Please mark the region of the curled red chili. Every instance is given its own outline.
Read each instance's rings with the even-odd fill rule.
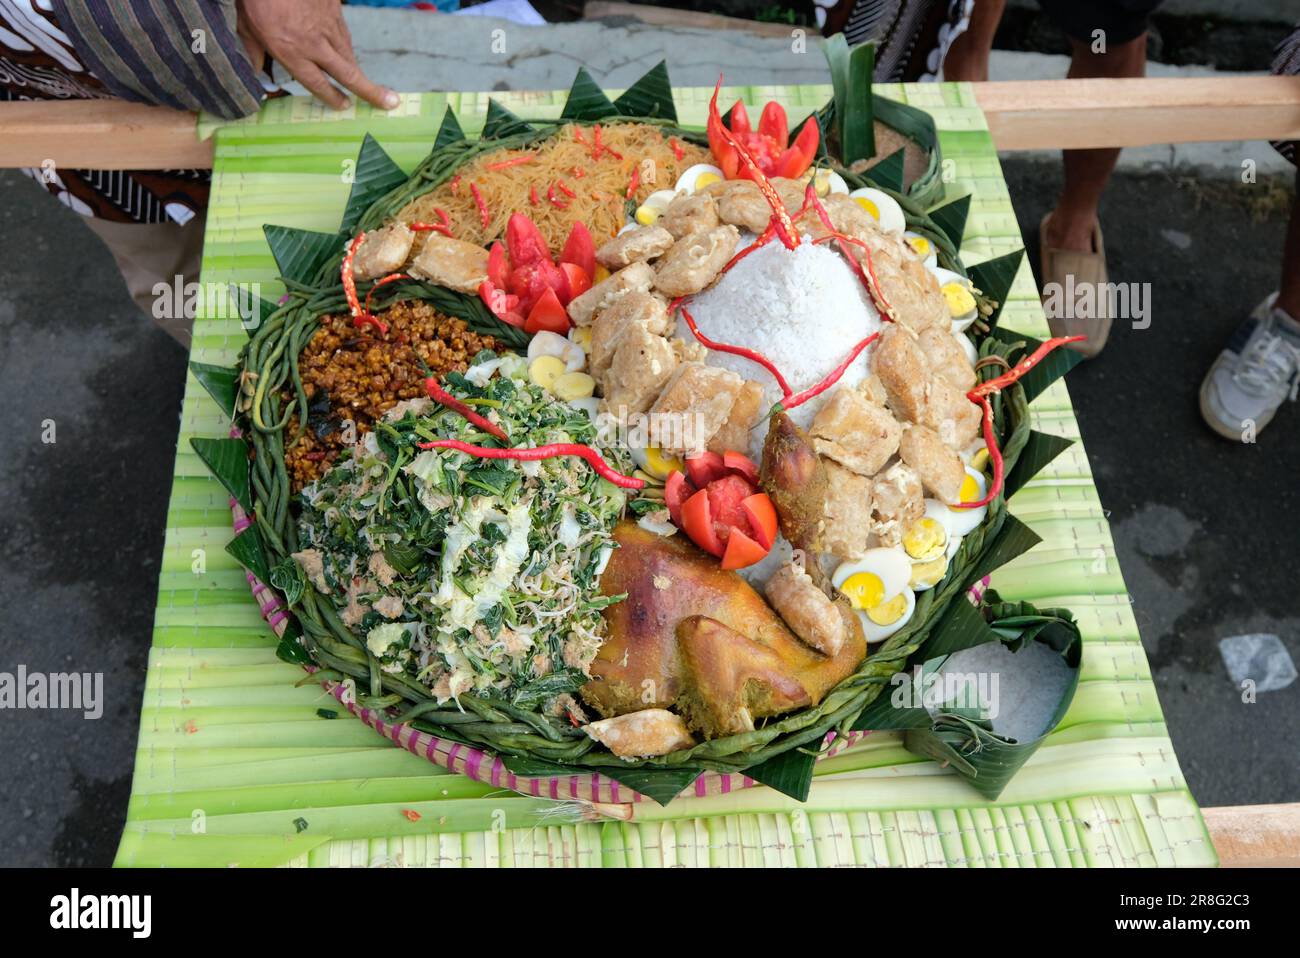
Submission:
[[[809,182],[805,192],[805,202],[799,214],[810,208],[815,211],[830,235],[813,241],[819,244],[834,239],[839,246],[841,252],[861,280],[884,317],[892,322],[895,318],[893,308],[887,301],[876,277],[869,247],[864,241],[845,235],[837,230],[816,194],[815,178]],[[866,263],[866,272],[847,247],[851,244],[860,247],[864,252]]]
[[[366,234],[363,230],[357,234],[350,243],[341,264],[341,281],[354,326],[372,325],[383,335],[387,334],[387,325],[362,308],[356,290],[356,281],[353,262],[357,252],[365,239]]]
[[[875,332],[862,340],[856,345],[846,358],[819,383],[794,396],[784,399],[777,405],[779,409],[787,412],[816,397],[837,383],[849,367],[858,357],[866,347],[879,337],[879,332]]]
[[[476,183],[470,183],[470,189],[478,209],[482,228],[486,231],[490,224],[490,217],[487,205]]]
[[[393,273],[385,276],[376,281],[367,293],[365,303],[365,313],[370,316],[371,302],[372,298],[376,290],[385,285],[400,280],[412,280],[412,277],[403,273]]]
[[[715,341],[710,339],[700,332],[692,316],[680,299],[669,305],[670,315],[678,308],[695,338],[708,349],[740,356],[760,365],[773,375],[782,391],[783,397],[789,397],[792,391],[784,376],[772,361],[757,351],[748,348]]]
[[[576,197],[576,193],[562,180],[557,180],[556,185],[559,190],[571,198]]]
[[[568,207],[568,202],[561,199],[556,196],[556,185],[553,183],[547,187],[547,199],[556,209],[564,209]]]
[[[594,128],[593,136],[592,159],[598,159],[602,153],[608,153],[616,159],[621,161],[624,158],[622,154],[610,147],[602,143],[602,129],[598,124]]]
[[[443,208],[435,208],[435,212],[440,219],[440,223],[412,222],[407,227],[414,232],[438,232],[451,238],[450,217]]]
[[[445,439],[416,444],[422,449],[450,449],[480,458],[525,461],[536,461],[565,456],[581,457],[603,478],[623,488],[635,490],[641,490],[645,484],[643,480],[621,474],[608,465],[596,450],[586,445],[573,443],[557,443],[537,447],[505,449],[477,446],[456,440]]]
[[[467,404],[448,393],[440,387],[433,377],[425,378],[425,388],[431,398],[459,414],[474,425],[505,442],[509,441],[507,434],[500,427],[472,409]],[[426,448],[422,443],[421,448]]]
[[[994,431],[993,413],[991,404],[985,396],[979,395],[972,399],[982,407],[982,431],[993,469],[993,480],[985,497],[978,501],[967,503],[959,503],[949,506],[955,509],[972,509],[988,505],[1001,493],[1004,479],[1004,461]],[[968,396],[974,396],[974,390]]]

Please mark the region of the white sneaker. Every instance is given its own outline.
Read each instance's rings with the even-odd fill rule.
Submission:
[[[1282,330],[1279,319],[1286,315],[1273,310],[1276,292],[1264,300],[1235,332],[1206,375],[1200,390],[1200,410],[1207,424],[1219,435],[1237,441],[1249,441],[1269,423],[1284,400],[1295,400],[1300,379],[1300,334]]]

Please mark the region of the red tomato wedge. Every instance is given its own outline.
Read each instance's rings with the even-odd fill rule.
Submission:
[[[756,464],[746,456],[738,452],[732,451],[725,451],[722,456],[724,467],[728,470],[741,474],[757,488],[759,482],[759,470]]]
[[[567,262],[560,262],[560,268],[567,276],[569,283],[569,289],[570,301],[586,292],[592,285],[591,277],[581,266]]]
[[[524,327],[525,331],[532,334],[545,330],[564,335],[570,330],[569,316],[554,289],[547,287],[533,306],[528,315]]]
[[[709,505],[709,497],[707,491],[701,490],[693,494],[682,506],[682,525],[688,536],[701,548],[715,556],[722,557],[724,548],[716,535]]]
[[[665,502],[673,522],[680,527],[682,526],[682,507],[686,500],[695,494],[697,490],[686,478],[685,474],[680,471],[673,471],[666,480],[665,491]]]
[[[503,289],[507,287],[509,282],[509,265],[505,249],[500,242],[494,242],[489,252],[487,272],[489,282],[496,288]]]
[[[716,453],[706,451],[699,455],[685,460],[687,475],[695,486],[701,489],[714,480],[723,477],[727,472],[723,458]]]
[[[588,229],[581,221],[574,223],[560,256],[560,262],[571,264],[580,268],[590,277],[594,277],[596,267],[594,242]]]
[[[757,493],[742,500],[741,506],[747,518],[755,540],[766,550],[770,550],[775,542],[778,530],[778,520],[773,503],[766,493]]]
[[[551,262],[551,256],[545,240],[540,231],[530,218],[521,213],[513,213],[508,221],[506,231],[506,240],[513,268],[518,269],[524,266],[545,262]]]
[[[709,483],[705,490],[708,494],[710,510],[716,534],[721,542],[725,543],[732,529],[749,531],[748,517],[742,505],[743,501],[754,494],[754,489],[746,479],[738,475],[726,475]]]
[[[768,553],[768,549],[760,545],[738,529],[733,529],[730,533],[720,567],[724,570],[734,570],[748,567],[762,560]]]

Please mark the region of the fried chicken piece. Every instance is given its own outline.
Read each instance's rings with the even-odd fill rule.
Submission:
[[[761,486],[771,499],[777,512],[781,532],[794,548],[809,553],[819,550],[825,515],[828,479],[827,466],[830,462],[817,454],[813,447],[811,438],[784,411],[772,416],[762,452],[760,467]]]
[[[930,385],[926,402],[920,422],[934,430],[949,448],[961,450],[981,432],[982,408],[968,399],[965,393],[941,378],[935,378]]]
[[[680,716],[664,709],[650,708],[596,721],[583,726],[583,731],[594,740],[606,746],[618,757],[641,758],[661,755],[694,745],[695,741]]]
[[[899,545],[903,534],[912,524],[924,514],[923,488],[920,478],[910,466],[903,462],[898,462],[875,478],[872,488],[871,507],[871,530],[879,539],[882,546],[891,547]]]
[[[806,571],[791,562],[779,569],[766,584],[764,591],[769,602],[795,634],[807,644],[828,656],[834,657],[843,645],[845,629],[843,617],[825,592],[818,588]]]
[[[963,392],[973,389],[976,379],[975,371],[965,352],[956,340],[956,334],[938,325],[925,327],[918,332],[917,344],[925,355],[934,374],[943,378]]]
[[[628,594],[628,598],[605,609],[606,639],[591,666],[592,680],[580,690],[581,699],[605,717],[652,708],[673,709],[683,716],[689,728],[708,737],[744,732],[761,719],[820,702],[827,692],[855,670],[867,648],[856,616],[845,620],[845,639],[837,655],[827,657],[801,642],[755,590],[738,574],[720,569],[717,562],[680,536],[665,538],[625,520],[615,528],[616,548],[599,583],[604,595]],[[670,581],[670,588],[657,588],[655,582]]]
[[[900,459],[915,471],[925,489],[942,503],[958,503],[960,489],[965,473],[960,456],[943,442],[938,433],[928,427],[911,424],[904,429],[899,448]]]
[[[680,239],[693,233],[711,230],[720,225],[716,201],[712,196],[705,193],[680,195],[670,203],[656,224],[664,228],[676,239]]]
[[[667,452],[694,454],[706,448],[708,443],[726,421],[744,384],[744,380],[734,372],[698,363],[685,363],[678,367],[651,408],[651,444]]]
[[[725,421],[708,443],[708,450],[721,454],[728,451],[736,451],[748,455],[751,439],[751,429],[762,414],[763,388],[758,382],[745,381],[736,396],[735,401]]]
[[[639,326],[656,336],[669,333],[670,323],[666,307],[661,299],[648,293],[633,290],[618,298],[606,308],[596,314],[592,327],[592,336],[590,352],[590,374],[599,381],[608,369],[621,338],[632,328]]]
[[[651,333],[642,325],[632,324],[620,339],[602,384],[604,395],[602,408],[615,415],[624,417],[645,412],[655,401],[678,367],[676,356],[668,339]]]
[[[353,272],[358,281],[375,279],[400,270],[407,258],[414,242],[415,234],[403,223],[398,222],[368,233],[353,258]]]
[[[872,353],[870,364],[872,371],[878,378],[885,391],[889,409],[901,419],[913,422],[922,421],[926,403],[926,385],[931,376],[928,363],[913,334],[908,329],[896,324],[886,323]]]
[[[621,233],[600,246],[595,253],[596,262],[611,270],[616,270],[635,262],[641,262],[657,258],[673,246],[675,239],[672,233],[658,225],[638,227]]]
[[[432,233],[426,237],[422,250],[412,262],[409,271],[411,275],[462,293],[476,294],[481,283],[487,280],[488,252],[475,244]]]
[[[634,263],[614,273],[579,296],[570,301],[567,308],[570,317],[575,324],[582,326],[590,325],[597,313],[613,304],[618,298],[632,291],[648,293],[655,282],[655,272],[647,263]]]
[[[655,279],[655,289],[670,297],[678,297],[698,293],[712,283],[735,252],[739,241],[739,231],[733,226],[721,226],[708,231],[691,234],[678,241],[658,262]]]
[[[833,392],[830,398],[813,419],[809,429],[815,449],[820,453],[865,476],[872,476],[882,468],[898,449],[902,428],[888,410],[872,403],[858,390],[841,386]]]
[[[817,550],[831,553],[840,558],[857,558],[868,549],[868,540],[873,528],[873,480],[858,474],[829,459],[822,459],[827,477],[822,507],[823,521]]]

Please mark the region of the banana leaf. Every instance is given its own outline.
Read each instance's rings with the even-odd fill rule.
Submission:
[[[971,202],[971,195],[968,194],[929,210],[928,214],[931,219],[945,234],[954,245],[960,247],[962,240]]]
[[[901,193],[904,192],[905,149],[900,148],[878,163],[863,172],[863,178],[880,188]]]
[[[521,119],[494,99],[489,99],[484,123],[480,137],[485,140],[494,140],[533,132],[533,127]]]
[[[1025,252],[1021,249],[970,267],[967,271],[968,277],[991,309],[983,318],[990,328],[995,328]]]
[[[211,472],[245,511],[251,513],[254,509],[250,486],[250,467],[247,446],[243,439],[192,437],[189,443]]]
[[[270,578],[270,571],[267,561],[263,541],[256,525],[251,525],[225,545],[225,551],[261,581],[266,584]]]
[[[1050,353],[1019,380],[1028,402],[1032,401],[1058,379],[1062,377],[1081,362],[1083,358],[1081,354],[1074,350],[1066,348],[1057,348]],[[1041,341],[1028,336],[999,329],[993,329],[992,337],[1008,344],[1023,343],[1026,352],[1031,352],[1041,345]]]
[[[340,248],[343,242],[340,233],[329,234],[289,227],[268,224],[263,227],[264,234],[281,276],[286,280],[299,283],[310,283],[320,269]]]
[[[1014,516],[1008,514],[996,536],[974,564],[971,574],[971,579],[977,581],[1031,549],[1043,540],[1030,527]]]
[[[666,61],[661,60],[613,102],[620,115],[653,118],[662,118],[676,123],[677,117]]]
[[[836,34],[824,42],[822,47],[829,66],[832,80],[834,109],[831,133],[841,164],[847,167],[859,160],[870,160],[876,155],[876,148],[873,120],[875,116],[872,88],[875,54],[875,44],[867,43],[850,48],[842,33]]]
[[[810,791],[816,759],[815,753],[810,749],[797,748],[773,757],[762,763],[745,769],[745,775],[801,802],[806,800]]]
[[[343,215],[340,232],[349,236],[355,233],[357,224],[366,210],[380,198],[405,182],[409,177],[389,156],[372,136],[366,133],[353,172],[354,177],[349,196]]]
[[[1030,434],[1015,467],[1004,479],[1005,495],[1009,498],[1013,495],[1066,449],[1073,444],[1074,440],[1044,433],[1034,430]]]
[[[602,120],[619,112],[616,106],[596,83],[584,67],[579,67],[560,116],[564,120],[589,122]]]
[[[435,138],[431,152],[435,152],[451,144],[465,141],[466,137],[453,110],[448,106]]]
[[[196,362],[190,362],[190,368],[198,381],[228,417],[234,418],[237,389],[238,371],[234,368]]]

